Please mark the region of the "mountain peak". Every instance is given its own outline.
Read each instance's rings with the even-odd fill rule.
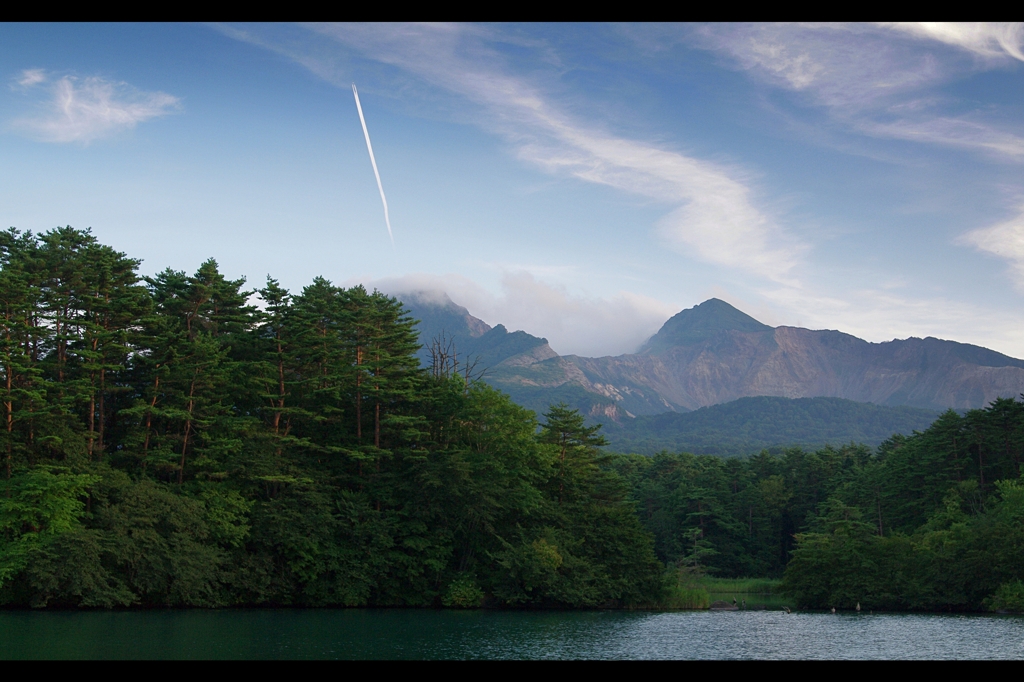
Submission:
[[[638,352],[643,353],[655,352],[676,346],[688,345],[702,341],[720,332],[727,331],[754,332],[768,331],[774,328],[760,322],[729,304],[717,298],[712,298],[694,307],[683,310],[668,320],[657,333],[644,344]]]
[[[428,323],[420,326],[421,342],[428,343],[436,335],[443,331],[448,334],[468,333],[470,337],[479,337],[491,330],[491,326],[470,314],[466,308],[457,304],[443,291],[418,290],[405,293],[400,296],[403,302],[413,315]]]

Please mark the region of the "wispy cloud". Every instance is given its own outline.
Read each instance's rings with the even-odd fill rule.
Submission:
[[[898,22],[879,25],[921,38],[934,40],[961,48],[986,58],[1002,58],[1008,56],[1024,62],[1024,24],[1017,22],[994,23],[974,22]]]
[[[557,99],[528,78],[513,74],[493,44],[504,40],[502,36],[476,26],[356,25],[314,25],[311,30],[374,61],[392,66],[463,99],[468,106],[482,113],[473,119],[478,125],[509,140],[520,159],[552,172],[607,186],[667,204],[673,209],[658,225],[658,232],[679,252],[774,280],[785,280],[804,248],[756,205],[751,187],[742,172],[650,142],[620,137],[569,114]],[[286,54],[315,73],[342,86],[344,79],[321,49],[304,51],[292,41],[285,44],[235,29],[225,29],[225,34]]]
[[[760,79],[788,89],[803,92],[814,102],[847,114],[890,104],[894,97],[936,82],[943,74],[934,57],[892,38],[889,32],[872,26],[840,24],[717,24],[702,27],[691,34],[693,44],[730,56],[736,65]]]
[[[941,117],[922,120],[900,120],[884,123],[864,121],[858,124],[858,129],[880,137],[887,137],[968,149],[975,151],[988,153],[995,157],[1005,160],[1024,161],[1024,138],[966,118]]]
[[[21,75],[15,79],[16,85],[21,88],[28,88],[46,81],[48,77],[43,69],[27,69],[22,71]]]
[[[964,112],[964,101],[953,101],[942,86],[988,69],[1018,69],[1024,43],[1024,24],[923,24],[841,24],[715,25],[702,27],[686,37],[693,43],[727,56],[730,62],[758,80],[796,94],[797,98],[826,111],[832,123],[848,132],[875,138],[902,140],[969,151],[1001,162],[1024,163],[1024,129],[1016,116],[1002,115],[996,106]],[[1006,332],[1005,316],[945,300],[905,298],[882,290],[849,291],[836,298],[823,297],[820,293],[797,286],[774,290],[765,296],[809,319],[838,321],[837,310],[847,330],[869,337],[884,329],[895,335],[944,335],[962,338],[965,328],[975,337],[970,340],[1024,356],[1024,344]],[[1016,218],[967,234],[957,242],[1003,258],[1010,263],[1017,287],[1024,292],[1024,210]]]
[[[563,287],[550,284],[523,270],[503,273],[500,294],[494,294],[462,276],[417,274],[364,282],[367,286],[374,287],[393,295],[416,292],[447,292],[451,299],[491,325],[504,324],[510,331],[521,330],[547,338],[553,349],[560,354],[577,354],[591,357],[632,352],[678,310],[659,301],[627,292],[608,297],[583,296],[571,294]]]
[[[999,68],[1022,55],[1024,24],[825,24],[711,25],[691,33],[693,43],[729,56],[736,65],[763,81],[801,94],[811,103],[825,107],[834,120],[859,133],[882,138],[893,138],[967,149],[1016,161],[1024,161],[1024,136],[980,111],[950,115],[945,98],[931,94],[937,87],[963,75],[990,68]]]
[[[978,249],[1009,261],[1014,277],[1014,284],[1018,290],[1024,292],[1024,204],[1018,208],[1018,214],[1006,221],[987,227],[974,230],[961,237],[961,242],[973,246]]]
[[[42,69],[25,70],[16,82],[25,89],[42,89],[46,97],[40,104],[41,113],[16,119],[13,123],[13,128],[41,141],[59,143],[78,142],[87,143],[120,131],[133,128],[139,123],[174,112],[181,107],[179,98],[162,92],[142,92],[123,82],[113,82],[97,77],[78,78],[74,76],[64,76],[52,81]]]

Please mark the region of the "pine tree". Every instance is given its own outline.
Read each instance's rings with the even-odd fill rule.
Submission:
[[[138,341],[136,331],[150,304],[150,299],[137,274],[138,262],[106,246],[92,245],[83,253],[82,264],[88,274],[85,280],[85,290],[81,295],[81,336],[74,350],[79,357],[83,382],[88,379],[87,431],[89,435],[88,452],[91,459],[94,455],[101,457],[106,447],[106,435],[113,399],[129,389],[119,380],[126,369],[128,358]]]
[[[148,461],[156,455],[165,471],[173,469],[179,484],[183,482],[189,461],[210,475],[222,475],[215,471],[223,466],[225,455],[238,450],[237,428],[245,428],[231,419],[236,389],[244,383],[238,361],[232,359],[231,354],[251,325],[253,309],[246,304],[247,295],[240,290],[245,280],[227,280],[219,272],[216,262],[211,259],[202,264],[194,276],[186,277],[181,273],[168,270],[149,281],[157,312],[150,320],[148,339],[151,346],[152,385],[146,380],[149,405],[137,405],[135,412],[144,416],[143,457]],[[154,427],[154,418],[158,415],[161,422]]]
[[[347,387],[357,382],[351,376],[349,360],[344,338],[348,313],[344,308],[342,290],[319,276],[295,298],[293,305],[284,319],[283,333],[289,340],[294,379],[293,392],[297,418],[301,421],[298,433],[313,452],[332,457],[349,452],[352,432],[358,434],[358,423],[350,426],[346,401]]]
[[[564,402],[551,406],[545,414],[546,423],[542,424],[542,430],[539,438],[541,442],[555,446],[557,450],[556,460],[557,464],[556,478],[558,483],[557,499],[559,504],[566,501],[575,499],[590,492],[588,484],[597,470],[598,448],[607,445],[606,439],[598,434],[601,424],[590,427],[585,426],[585,418],[576,409],[570,409]]]
[[[407,413],[416,401],[417,393],[424,377],[416,353],[420,347],[414,321],[396,299],[375,291],[369,298],[368,339],[366,346],[367,364],[372,380],[374,419],[374,447],[380,449],[382,442],[382,427],[397,439],[414,439],[420,435],[419,420]]]
[[[13,228],[0,234],[0,371],[2,375],[3,431],[2,429],[5,478],[11,479],[15,456],[29,457],[34,438],[31,429],[33,419],[45,406],[45,386],[40,367],[34,356],[36,333],[35,322],[38,288],[33,286],[31,264],[37,241],[30,233],[22,234]]]

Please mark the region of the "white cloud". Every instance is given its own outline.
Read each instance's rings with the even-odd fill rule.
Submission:
[[[625,292],[606,298],[575,295],[560,287],[541,281],[526,271],[504,272],[501,281],[501,294],[495,295],[465,277],[454,275],[441,276],[420,274],[362,282],[369,288],[375,287],[392,295],[413,292],[446,292],[454,302],[467,308],[471,314],[492,325],[503,324],[510,331],[521,330],[547,339],[554,350],[560,354],[576,354],[591,357],[632,352],[678,310],[657,300]]]
[[[17,85],[23,88],[28,88],[44,82],[47,80],[47,76],[44,70],[40,69],[27,69],[22,71],[21,75],[16,80]]]
[[[1014,283],[1017,289],[1024,292],[1024,206],[1021,206],[1017,215],[1010,219],[992,226],[972,231],[961,237],[961,242],[973,246],[978,249],[1009,261],[1015,277]]]
[[[696,44],[730,56],[739,67],[766,81],[788,89],[806,93],[813,101],[847,115],[887,103],[894,97],[933,83],[943,75],[934,58],[893,39],[889,33],[870,26],[841,24],[718,24],[704,27],[693,36]]]
[[[14,121],[15,128],[38,140],[57,143],[76,142],[86,143],[135,126],[141,122],[171,113],[180,107],[180,98],[161,92],[141,92],[124,83],[115,83],[96,77],[81,79],[71,76],[64,76],[53,82],[48,90],[49,100],[44,103],[43,113]],[[32,87],[48,80],[45,73],[39,70],[25,71],[20,82]]]
[[[568,172],[579,178],[679,206],[658,222],[658,232],[680,251],[719,265],[742,269],[770,279],[784,280],[806,247],[783,234],[782,230],[757,208],[751,198],[751,189],[734,174],[713,163],[649,145],[576,128],[546,111],[541,120],[546,130],[556,137],[555,143],[532,142],[519,148],[520,157],[552,170]]]
[[[784,280],[804,249],[756,206],[742,173],[710,161],[698,159],[649,143],[613,135],[569,115],[534,83],[512,74],[489,42],[503,39],[479,27],[440,25],[345,25],[317,25],[311,29],[380,63],[391,65],[436,87],[459,96],[482,113],[474,118],[477,124],[510,140],[520,158],[552,172],[571,176],[662,202],[676,208],[658,224],[658,231],[676,250],[718,264],[779,281]],[[224,29],[226,34],[285,54],[323,78],[348,87],[321,49],[302,51],[290,42],[287,46],[247,32]]]
[[[793,52],[785,44],[772,41],[767,42],[751,40],[749,44],[749,50],[746,56],[749,62],[764,68],[787,81],[792,88],[799,90],[807,88],[815,82],[823,70],[823,66],[813,60],[810,54],[801,51]]]
[[[1024,160],[1024,138],[969,119],[946,117],[938,117],[924,120],[900,120],[887,123],[861,122],[857,129],[877,136],[939,144],[946,146],[960,147],[988,153],[1005,160]]]
[[[981,69],[1000,66],[1009,57],[1021,59],[1024,24],[827,24],[711,25],[696,32],[693,39],[697,44],[729,56],[739,67],[764,81],[800,93],[815,104],[826,107],[833,119],[851,130],[874,137],[893,138],[967,149],[1016,161],[1024,160],[1024,138],[1003,123],[990,120],[990,112],[975,112],[954,116],[943,110],[943,97],[926,96],[928,91],[962,75]],[[943,48],[953,45],[985,60],[965,60],[961,52]]]
[[[961,48],[984,57],[995,58],[1009,56],[1024,62],[1024,24],[1017,22],[897,22],[879,24],[885,27],[904,32],[917,37],[934,40]]]

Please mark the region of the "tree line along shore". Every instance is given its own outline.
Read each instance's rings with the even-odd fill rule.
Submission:
[[[169,270],[143,278],[138,261],[98,242],[90,232],[66,227],[36,235],[11,229],[0,236],[0,604],[10,607],[417,606],[535,608],[679,608],[702,605],[695,596],[710,579],[773,577],[800,608],[1024,611],[1024,488],[1019,475],[1024,443],[1024,403],[1006,398],[965,414],[948,411],[922,432],[890,438],[875,450],[858,444],[730,459],[665,452],[652,457],[606,453],[600,431],[564,405],[553,405],[539,418],[440,353],[421,368],[415,323],[397,299],[361,287],[341,288],[320,277],[295,294],[270,279],[255,292],[224,276],[210,259],[193,274]]]

